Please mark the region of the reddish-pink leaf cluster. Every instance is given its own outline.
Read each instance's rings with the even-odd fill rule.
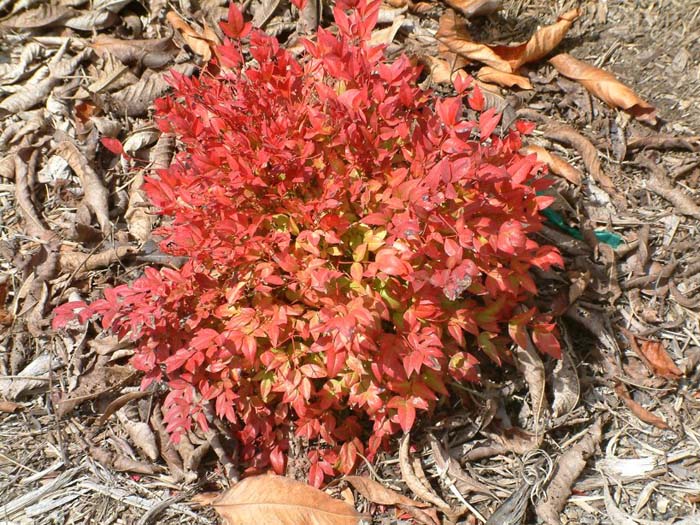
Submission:
[[[529,235],[541,229],[541,210],[551,202],[536,192],[548,186],[534,155],[522,156],[520,132],[530,131],[526,122],[502,136],[493,135],[499,116],[492,110],[481,112],[484,100],[478,89],[459,79],[458,96],[441,100],[417,86],[419,71],[405,56],[387,62],[382,49],[367,43],[381,2],[359,0],[335,5],[337,32],[320,29],[314,41],[305,41],[306,54],[300,61],[262,32],[250,29],[234,6],[223,29],[231,39],[218,49],[220,73],[193,78],[174,77],[175,95],[157,102],[160,129],[176,133],[183,146],[172,166],[147,181],[148,197],[167,220],[160,230],[162,251],[190,259],[181,269],[148,269],[133,284],[106,290],[104,298],[87,306],[70,303],[58,308],[56,326],[77,315],[83,321],[97,313],[104,327],[137,342],[133,365],[146,373],[144,384],[164,379],[171,390],[165,402],[168,430],[176,435],[195,422],[206,425],[200,402],[212,402],[219,417],[227,421],[241,442],[241,459],[253,472],[271,467],[282,472],[290,431],[312,443],[310,480],[317,485],[334,472],[351,472],[361,453],[371,459],[397,431],[410,429],[419,413],[433,410],[439,397],[449,396],[449,382],[478,381],[478,355],[500,362],[527,329],[540,350],[556,355],[559,351],[551,320],[531,307],[525,316],[517,306],[530,303],[537,290],[529,270],[563,264],[554,247],[538,245]],[[477,121],[464,118],[463,96],[479,115]],[[249,37],[245,60],[238,36]]]

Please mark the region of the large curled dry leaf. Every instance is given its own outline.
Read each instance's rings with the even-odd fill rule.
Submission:
[[[557,155],[540,146],[530,145],[523,148],[523,152],[529,154],[536,154],[537,160],[546,164],[552,173],[560,176],[576,186],[580,186],[584,175],[576,168]]]
[[[211,59],[213,47],[221,43],[216,35],[210,31],[205,31],[205,33],[200,33],[174,11],[170,11],[166,17],[169,23],[180,33],[187,44],[195,53],[201,56],[204,62],[208,62]]]
[[[591,427],[589,432],[574,446],[561,455],[555,468],[553,476],[546,489],[546,497],[536,507],[537,516],[548,525],[560,525],[560,512],[564,507],[571,493],[572,486],[583,470],[589,457],[593,455],[602,438],[603,421],[599,418]]]
[[[608,72],[579,60],[566,53],[562,53],[552,57],[549,61],[557,70],[562,75],[580,83],[592,94],[614,107],[620,108],[628,112],[638,119],[652,124],[656,124],[656,108],[642,99],[631,89],[619,81],[615,76]]]
[[[214,499],[206,496],[195,498],[197,502],[213,506],[227,525],[249,525],[253,524],[276,525],[358,525],[361,515],[351,506],[309,485],[282,476],[268,475],[261,475],[244,479]]]
[[[511,87],[516,86],[522,89],[529,90],[534,89],[528,78],[516,74],[502,71],[501,71],[489,66],[483,66],[477,73],[477,79],[483,82],[494,84],[505,87]]]
[[[455,12],[448,10],[441,16],[436,38],[450,50],[472,61],[480,62],[502,72],[513,73],[524,64],[537,61],[548,55],[562,40],[573,23],[580,15],[580,10],[574,9],[562,14],[555,23],[540,29],[525,43],[513,46],[497,45],[491,45],[475,42],[469,33],[462,19]]]

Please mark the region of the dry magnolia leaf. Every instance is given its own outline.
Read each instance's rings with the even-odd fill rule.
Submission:
[[[210,496],[197,497],[193,499],[202,504],[213,506],[227,525],[248,525],[256,523],[268,525],[358,525],[361,515],[351,506],[309,485],[282,476],[268,475],[261,475],[244,479],[214,499]]]
[[[560,513],[571,494],[572,486],[585,467],[587,459],[594,453],[602,438],[603,421],[598,419],[580,441],[561,455],[554,470],[553,476],[546,489],[546,497],[537,504],[536,509],[537,516],[548,525],[560,525]]]
[[[410,443],[410,433],[406,433],[400,442],[399,457],[399,462],[402,478],[410,490],[426,501],[434,505],[443,512],[451,513],[451,507],[430,489],[426,488],[417,476],[410,462],[410,455],[409,451]]]
[[[446,0],[446,3],[451,7],[461,12],[461,14],[468,18],[479,16],[486,16],[495,12],[501,9],[503,4],[503,0]]]
[[[647,122],[652,125],[656,123],[656,108],[637,96],[632,89],[621,83],[614,75],[577,59],[568,54],[564,53],[551,58],[549,62],[564,76],[580,83],[592,94],[614,107],[620,108],[628,112],[639,120]]]
[[[436,39],[446,45],[450,50],[472,61],[480,62],[502,72],[513,73],[523,64],[537,61],[549,54],[561,41],[570,27],[580,14],[579,9],[573,9],[561,15],[556,23],[539,29],[526,43],[514,46],[492,45],[474,42],[463,21],[454,11],[446,11],[440,19]]]
[[[392,490],[377,482],[368,477],[358,476],[346,476],[344,479],[350,483],[361,495],[371,502],[382,505],[402,505],[418,507],[428,507],[429,505],[424,503],[418,502]]]
[[[537,157],[537,160],[546,164],[552,173],[560,176],[576,186],[580,186],[584,175],[576,168],[557,155],[540,146],[530,145],[523,148],[523,153],[530,154],[534,153]]]
[[[660,429],[666,430],[670,428],[668,424],[663,419],[649,411],[631,397],[625,385],[618,382],[615,386],[615,393],[621,398],[632,413],[639,419],[644,422],[652,425]]]
[[[484,82],[494,84],[505,87],[511,87],[516,86],[522,89],[529,90],[534,88],[526,77],[512,73],[500,71],[490,66],[483,66],[477,73],[477,79]]]

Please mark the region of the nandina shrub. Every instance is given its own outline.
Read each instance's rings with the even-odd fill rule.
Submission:
[[[177,134],[182,146],[172,166],[147,181],[148,197],[166,219],[159,233],[163,252],[190,258],[180,270],[148,268],[134,283],[109,289],[93,304],[69,303],[58,308],[56,327],[75,314],[83,321],[101,315],[103,327],[136,342],[133,366],[146,373],[143,384],[165,380],[170,390],[164,402],[169,430],[176,436],[195,422],[207,427],[201,404],[212,402],[217,416],[227,421],[241,444],[241,459],[250,470],[283,469],[290,433],[309,440],[310,481],[320,485],[326,475],[353,470],[359,452],[371,459],[393,434],[413,427],[417,411],[430,412],[453,382],[478,381],[478,355],[500,364],[512,343],[526,344],[527,331],[541,351],[557,356],[559,348],[551,321],[531,306],[537,289],[529,270],[562,264],[554,247],[540,246],[528,236],[542,227],[540,212],[550,201],[536,193],[548,185],[534,157],[519,154],[525,123],[501,136],[494,134],[499,118],[492,108],[482,112],[484,101],[477,87],[458,80],[458,96],[441,100],[416,86],[420,71],[403,56],[390,63],[368,40],[380,1],[337,4],[335,30],[319,30],[314,41],[305,41],[303,58],[297,59],[269,36],[250,29],[234,6],[222,27],[230,39],[217,50],[217,65],[197,78],[174,77],[175,94],[156,103],[160,130]],[[463,99],[479,117],[474,121],[463,118]]]

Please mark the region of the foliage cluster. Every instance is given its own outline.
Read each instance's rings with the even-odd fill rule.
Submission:
[[[432,411],[441,397],[449,396],[451,382],[479,381],[478,359],[509,360],[509,346],[530,336],[541,351],[557,356],[559,349],[551,320],[531,306],[537,288],[529,271],[563,263],[555,248],[540,245],[528,236],[541,227],[541,211],[551,200],[536,193],[549,185],[533,155],[520,155],[521,135],[532,127],[522,121],[502,136],[494,133],[500,120],[494,109],[484,110],[484,97],[470,81],[456,80],[456,97],[441,99],[417,86],[420,72],[405,56],[388,62],[382,48],[368,45],[380,1],[338,1],[335,10],[336,27],[304,42],[304,55],[299,60],[264,33],[252,30],[234,6],[222,27],[229,38],[217,51],[216,67],[194,79],[173,75],[174,95],[157,102],[159,129],[176,134],[182,147],[171,167],[151,177],[145,187],[151,202],[165,218],[159,233],[163,252],[189,258],[181,269],[148,269],[134,283],[105,290],[104,297],[90,304],[68,303],[59,307],[54,324],[59,327],[76,314],[81,321],[100,315],[103,328],[135,341],[134,367],[145,372],[144,384],[165,380],[170,390],[165,401],[168,429],[176,436],[195,422],[207,426],[201,403],[212,402],[217,416],[227,421],[241,444],[241,458],[250,470],[283,470],[290,432],[309,440],[310,481],[318,486],[328,474],[352,471],[360,453],[371,459],[395,433],[413,427],[417,413]],[[476,118],[465,118],[464,99]]]

